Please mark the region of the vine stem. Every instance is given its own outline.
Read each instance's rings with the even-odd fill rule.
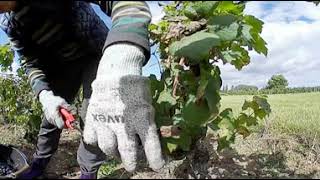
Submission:
[[[175,77],[173,85],[173,93],[172,95],[175,99],[176,95],[177,88],[179,84],[179,75],[175,76]],[[182,66],[183,66],[185,62],[185,58],[183,56],[180,60],[179,65]]]

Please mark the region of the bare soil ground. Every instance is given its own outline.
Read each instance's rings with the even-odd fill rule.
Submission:
[[[180,160],[171,161],[161,171],[156,173],[147,168],[146,164],[142,163],[139,171],[134,174],[127,174],[120,165],[110,169],[109,174],[99,173],[99,178],[105,179],[112,178],[127,178],[136,179],[155,178],[159,179],[170,178],[187,178],[191,179],[206,178],[220,178],[218,179],[230,178],[320,178],[320,144],[318,140],[314,139],[306,139],[296,136],[266,134],[253,134],[245,140],[238,138],[232,150],[228,150],[218,153],[214,150],[217,145],[213,137],[208,136],[199,143],[198,148],[189,154],[187,158]],[[58,151],[53,158],[48,167],[45,175],[49,178],[68,179],[74,179],[79,178],[80,173],[76,158],[76,154],[79,142],[80,134],[76,131],[63,131]],[[0,126],[0,130],[1,134],[0,139],[0,144],[10,144],[15,146],[22,150],[27,156],[31,160],[35,147],[33,144],[26,142],[23,138],[23,128],[16,126]],[[140,161],[144,162],[143,156]]]

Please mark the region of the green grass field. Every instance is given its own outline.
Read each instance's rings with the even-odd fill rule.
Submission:
[[[283,133],[293,135],[298,135],[310,138],[315,138],[320,139],[320,92],[316,93],[289,94],[268,95],[268,101],[271,105],[272,113],[268,119],[270,123],[270,129],[278,133]],[[222,96],[221,108],[231,107],[234,111],[235,114],[240,112],[243,103],[245,99],[251,100],[253,96],[246,95],[244,96]]]

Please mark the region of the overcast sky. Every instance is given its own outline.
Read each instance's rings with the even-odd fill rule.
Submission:
[[[282,1],[282,2],[253,1],[248,3],[244,13],[253,15],[265,22],[262,34],[262,36],[268,44],[269,53],[267,59],[262,55],[254,53],[250,53],[251,63],[240,71],[236,70],[233,66],[220,64],[223,81],[224,85],[228,84],[228,86],[242,84],[255,85],[260,88],[264,86],[273,74],[283,74],[288,80],[289,86],[293,87],[302,86],[320,86],[320,6],[316,6],[312,3],[308,2],[289,1],[289,2]],[[161,18],[162,13],[156,2],[152,2],[150,5],[155,21]],[[157,66],[153,66],[151,72],[158,73]]]
[[[265,1],[248,2],[244,13],[253,15],[265,22],[262,34],[262,36],[268,44],[269,53],[267,59],[262,55],[254,53],[250,53],[251,63],[240,71],[236,70],[233,66],[220,64],[223,81],[224,85],[228,86],[242,84],[255,85],[260,88],[264,86],[273,74],[282,74],[288,79],[290,87],[305,86],[320,86],[320,48],[318,48],[320,45],[320,6],[316,6],[312,3],[307,2],[291,1],[287,2],[283,1],[279,2]],[[160,72],[156,57],[151,57],[148,63],[143,69],[143,75],[156,74],[159,78]],[[158,5],[157,1],[148,1],[153,17],[152,21],[156,22],[161,19],[163,13]],[[94,5],[95,9],[106,23],[109,28],[111,24],[110,19],[105,15]],[[0,44],[7,42],[7,37],[0,29]],[[16,62],[14,66],[19,66]]]
[[[320,25],[320,6],[316,6],[312,3],[306,2],[291,1],[287,2],[255,2],[249,2],[245,10],[246,14],[252,14],[265,22],[262,35],[268,44],[269,53],[267,58],[261,55],[254,53],[249,54],[253,62],[240,72],[230,66],[222,67],[222,75],[223,79],[226,84],[249,84],[261,87],[265,86],[269,78],[274,74],[282,74],[288,79],[290,87],[303,86],[319,86],[320,84]]]

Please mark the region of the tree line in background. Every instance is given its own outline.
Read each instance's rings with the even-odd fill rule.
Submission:
[[[286,87],[289,85],[287,79],[281,74],[277,74],[279,75],[273,75],[269,80],[267,84],[264,88],[259,89],[258,86],[241,84],[236,86],[231,86],[229,90],[228,85],[223,86],[221,90],[221,92],[225,95],[249,95],[270,94],[280,94],[299,93],[320,92],[320,86],[310,87]]]

